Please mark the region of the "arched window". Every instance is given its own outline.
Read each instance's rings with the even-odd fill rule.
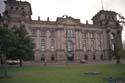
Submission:
[[[110,39],[115,39],[115,34],[113,33],[110,34]]]
[[[67,51],[73,51],[73,42],[72,41],[68,41],[67,44]]]
[[[111,46],[112,51],[114,51],[115,47],[115,46],[114,42]]]
[[[24,10],[23,6],[21,9],[22,10]]]
[[[16,10],[20,9],[18,8],[20,7],[16,7]]]
[[[26,12],[24,10],[22,13],[23,18],[24,17],[26,16]]]
[[[10,8],[12,11],[13,7],[13,6],[11,6]]]
[[[110,38],[112,42],[111,46],[111,50],[114,51],[115,47],[115,35],[116,34],[112,33],[110,34]]]

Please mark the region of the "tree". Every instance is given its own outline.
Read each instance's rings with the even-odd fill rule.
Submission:
[[[116,62],[117,64],[121,63],[120,60],[120,58],[123,53],[122,39],[121,36],[121,30],[118,30],[117,33],[116,39],[115,50],[116,58]],[[125,17],[118,13],[117,14],[119,17],[119,22],[123,27],[125,24]]]
[[[20,67],[22,67],[22,60],[25,60],[25,58],[28,59],[33,59],[34,53],[33,48],[34,50],[34,46],[29,36],[28,35],[28,34],[24,26],[17,27],[15,25],[11,30],[15,36],[14,36],[13,40],[14,38],[13,43],[14,48],[11,50],[9,56],[8,54],[8,58],[15,59],[19,59],[20,61]]]
[[[1,62],[0,60],[2,66],[4,69],[4,77],[7,77],[6,62],[6,58],[9,53],[10,49],[13,47],[12,44],[13,40],[12,42],[13,37],[12,39],[13,35],[10,30],[6,27],[4,27],[0,26],[0,54],[1,60],[0,58]]]
[[[118,31],[117,33],[116,40],[115,49],[116,61],[117,64],[121,63],[120,60],[120,58],[123,52],[122,44],[121,35],[121,31]]]
[[[34,45],[31,40],[30,37],[29,37],[27,32],[24,26],[16,27],[16,26],[14,27],[9,29],[6,27],[0,27],[0,49],[1,63],[2,61],[6,62],[6,59],[19,59],[20,61],[20,66],[22,66],[22,60],[29,59],[27,60],[32,59],[33,59],[34,53],[33,48],[34,50]]]
[[[123,24],[124,26],[125,24],[125,17],[118,13],[117,14],[119,18],[119,23]]]

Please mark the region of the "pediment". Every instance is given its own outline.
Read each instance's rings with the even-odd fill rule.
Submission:
[[[75,21],[68,19],[63,20],[61,23],[66,24],[77,24],[79,23],[73,22]]]
[[[72,24],[72,25],[76,24],[80,24],[80,19],[75,19],[69,16],[65,16],[61,17],[58,17],[56,21],[57,23],[66,24]]]

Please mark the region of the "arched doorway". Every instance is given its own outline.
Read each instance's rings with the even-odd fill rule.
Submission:
[[[68,52],[67,55],[68,62],[69,61],[73,61],[74,59],[74,54],[72,52]]]
[[[96,60],[96,55],[93,55],[93,60]]]
[[[53,55],[51,55],[51,61],[55,61],[55,56]]]
[[[85,55],[84,58],[86,60],[88,60],[88,55]]]
[[[73,61],[74,59],[74,54],[73,47],[73,43],[70,39],[68,42],[67,40],[67,47],[66,45],[67,51],[67,60],[69,61]]]
[[[45,59],[45,57],[43,53],[41,56],[41,61],[44,61]]]
[[[103,54],[101,54],[100,59],[103,60],[104,58]]]

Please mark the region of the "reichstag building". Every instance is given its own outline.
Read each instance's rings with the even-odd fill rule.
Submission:
[[[87,22],[84,24],[80,22],[80,19],[77,19],[70,16],[66,15],[59,17],[57,17],[56,21],[50,21],[48,16],[46,21],[41,21],[39,16],[37,20],[32,20],[31,18],[32,12],[32,8],[30,3],[26,1],[7,0],[5,3],[6,7],[3,16],[5,19],[2,23],[7,23],[8,27],[18,26],[20,25],[24,25],[32,40],[35,45],[34,52],[35,50],[34,59],[36,61],[45,61],[43,60],[50,61],[73,61],[86,60],[90,61],[95,60],[99,60],[112,59],[114,55],[115,45],[117,40],[116,39],[116,35],[117,37],[121,38],[122,25],[121,27],[117,18],[117,13],[113,11],[100,10],[99,12],[92,17],[93,24],[90,24]]]

